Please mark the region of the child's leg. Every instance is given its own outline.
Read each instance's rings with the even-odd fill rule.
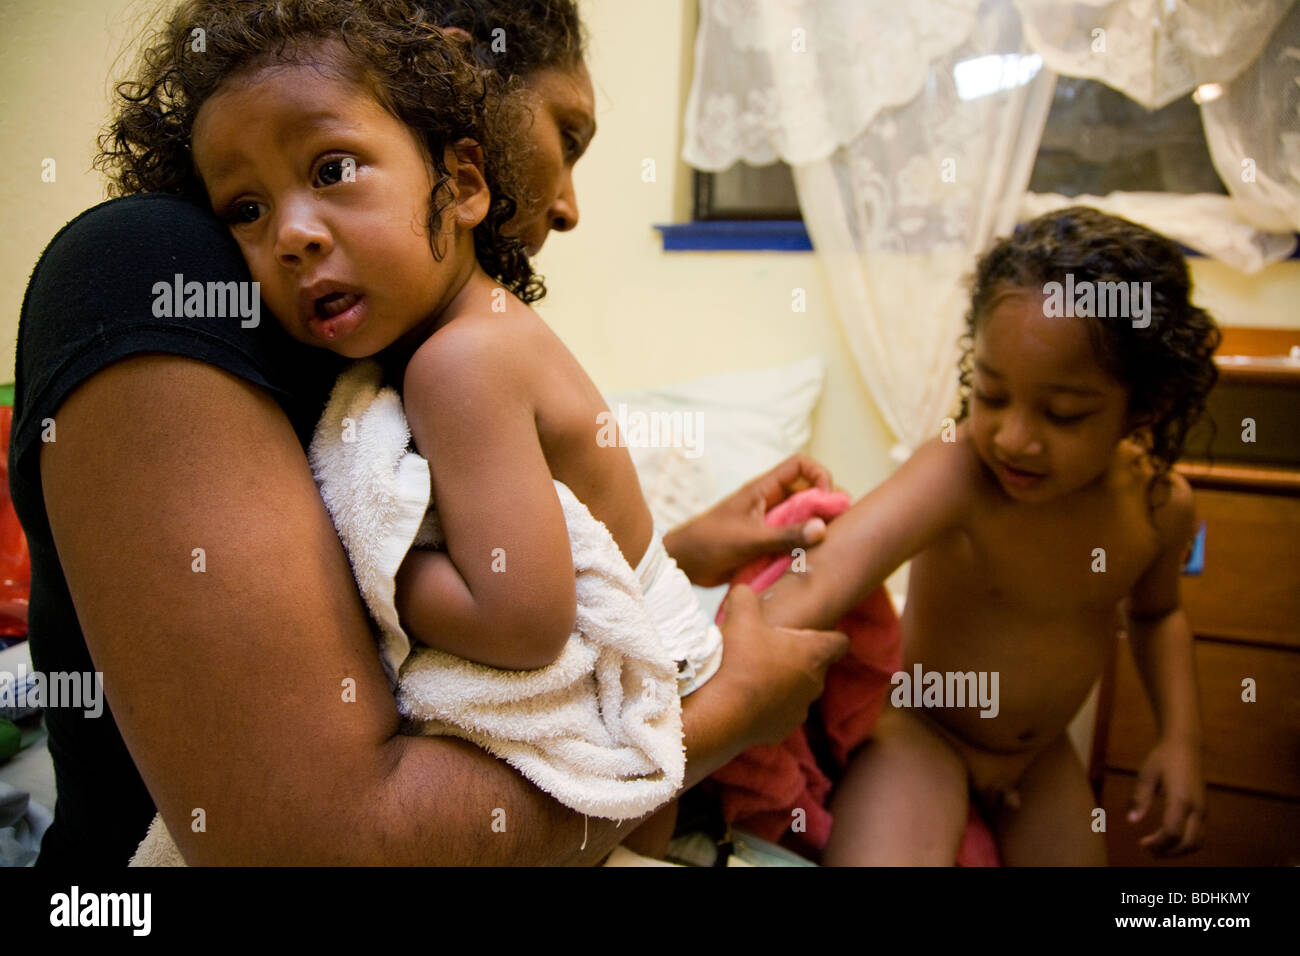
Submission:
[[[1069,866],[1106,865],[1105,834],[1092,831],[1092,811],[1098,804],[1067,735],[1063,734],[1034,760],[1016,786],[1018,808],[1004,803],[992,821],[1003,863],[1008,866],[1061,865]]]
[[[906,711],[886,707],[871,739],[854,755],[831,802],[834,826],[820,861],[825,865],[953,865],[967,821],[969,806],[967,771],[959,756],[943,738],[920,719]]]

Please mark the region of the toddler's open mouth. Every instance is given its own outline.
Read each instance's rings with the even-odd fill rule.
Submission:
[[[318,298],[315,303],[315,310],[318,317],[324,319],[332,318],[346,311],[359,301],[360,296],[353,293],[334,292]]]
[[[299,288],[299,320],[316,344],[332,347],[350,336],[365,323],[368,302],[362,290],[332,278],[323,278]]]

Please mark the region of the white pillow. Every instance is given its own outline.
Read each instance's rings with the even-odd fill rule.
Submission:
[[[607,422],[616,424],[638,471],[643,493],[660,530],[667,530],[698,513],[807,445],[811,435],[811,416],[824,384],[825,362],[821,356],[813,356],[786,366],[727,374],[651,389],[615,393],[606,397],[612,414]],[[726,588],[697,589],[706,612],[712,616]]]

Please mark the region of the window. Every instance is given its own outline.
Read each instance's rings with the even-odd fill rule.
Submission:
[[[1099,81],[1060,76],[1029,184],[1029,191],[1070,196],[1126,191],[1227,194],[1208,153],[1198,106],[1192,93],[1152,113]],[[722,173],[695,172],[694,219],[698,221],[739,220],[798,220],[800,215],[792,172],[784,162],[756,168],[741,161]]]
[[[1199,107],[1191,94],[1151,113],[1122,94],[1097,81],[1060,76],[1029,184],[1029,192],[1044,193],[1105,195],[1113,191],[1227,194],[1213,164],[1204,137]]]
[[[780,162],[758,167],[740,161],[722,173],[694,172],[694,219],[702,221],[731,220],[797,220],[801,218],[792,171],[787,164]]]

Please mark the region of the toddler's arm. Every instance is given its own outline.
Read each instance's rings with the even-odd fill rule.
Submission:
[[[896,472],[828,526],[824,542],[806,552],[806,571],[792,570],[765,592],[763,602],[765,619],[777,626],[821,627],[830,626],[881,584],[894,569],[962,521],[980,474],[978,457],[962,432],[956,443],[934,439],[919,448]]]
[[[1179,583],[1185,548],[1193,533],[1194,511],[1192,492],[1182,478],[1173,474],[1170,499],[1156,510],[1155,521],[1161,536],[1161,554],[1136,584],[1128,603],[1128,637],[1134,658],[1156,715],[1159,740],[1140,772],[1130,808],[1130,822],[1140,821],[1150,807],[1158,785],[1163,783],[1165,810],[1161,828],[1139,842],[1161,856],[1187,853],[1201,844],[1205,801],[1204,783],[1200,768],[1201,733],[1195,675],[1192,633],[1181,605]]]
[[[412,550],[397,575],[397,606],[404,628],[423,643],[487,665],[510,669],[528,669],[548,665],[560,654],[572,631],[576,610],[574,571],[567,528],[537,432],[526,357],[497,331],[475,323],[457,321],[436,332],[410,359],[404,377],[404,405],[416,447],[430,462],[434,499],[446,540],[446,553]]]

